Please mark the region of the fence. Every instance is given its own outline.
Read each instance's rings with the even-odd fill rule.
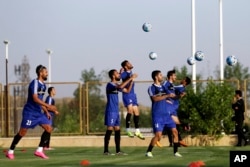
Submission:
[[[88,104],[86,105],[89,107],[86,111],[87,116],[86,123],[86,133],[91,135],[95,135],[102,134],[105,132],[106,128],[104,125],[104,121],[103,116],[104,118],[105,102],[105,90],[106,82],[89,82],[85,84],[85,88],[86,92],[85,96]],[[136,91],[139,104],[140,114],[140,127],[143,127],[142,131],[147,133],[151,133],[152,135],[151,125],[151,121],[152,120],[148,119],[148,115],[150,114],[151,102],[147,92],[148,87],[152,84],[152,81],[138,81],[137,80],[135,89]],[[122,97],[121,93],[119,94],[120,106],[121,126],[122,132],[125,132],[125,120],[126,110],[123,105],[122,101]],[[96,103],[92,103],[90,102],[93,101],[88,99],[94,94],[90,93],[93,88],[94,87],[98,87],[100,88],[100,92],[98,92],[101,98],[100,102]],[[221,80],[197,80],[195,84],[197,88],[204,87],[206,87],[207,82],[211,81],[216,83],[221,84],[222,82]],[[240,87],[240,82],[237,80],[224,80],[223,82],[224,82],[230,83],[233,87],[235,89],[239,89]],[[94,110],[90,110],[94,108],[94,104],[96,108]],[[247,101],[247,97],[245,97],[245,101]],[[98,107],[99,104],[99,109]],[[95,111],[100,111],[98,112]]]
[[[0,92],[0,132],[1,136],[7,137],[12,136],[18,132],[22,117],[22,113],[23,107],[26,102],[27,98],[28,83],[10,83],[8,86],[8,96],[6,96],[6,85],[4,89],[2,85],[0,85]],[[60,113],[56,118],[55,123],[59,117],[65,117],[66,118],[60,121],[67,121],[67,115],[72,115],[72,110],[66,109],[70,110],[68,114],[67,111],[62,111],[67,107],[67,103],[68,104],[74,103],[74,114],[78,119],[74,123],[77,128],[72,132],[67,131],[67,129],[61,130],[56,127],[54,129],[56,135],[78,135],[83,134],[83,122],[82,115],[83,111],[82,100],[82,93],[77,93],[74,97],[74,91],[78,91],[82,92],[81,87],[82,89],[81,83],[77,82],[55,82],[47,84],[47,87],[51,85],[51,86],[55,87],[57,93],[55,97],[56,105]],[[40,135],[43,131],[41,127],[37,127],[28,131],[27,136],[35,136]],[[77,99],[77,101],[80,101],[76,104],[73,102]],[[64,122],[60,123],[63,124]]]
[[[55,97],[56,105],[60,113],[55,119],[54,122],[55,122],[53,135],[97,135],[104,134],[106,128],[104,125],[104,114],[106,102],[106,97],[105,90],[107,82],[89,82],[82,84],[79,82],[53,82],[46,85],[55,87],[57,93]],[[0,136],[5,137],[9,137],[14,135],[18,132],[22,116],[22,110],[27,98],[28,83],[10,83],[8,86],[8,96],[6,96],[6,86],[0,85]],[[147,114],[150,114],[150,110],[151,102],[147,93],[147,90],[152,81],[136,81],[136,86],[135,88],[137,95],[141,115],[140,122],[143,126],[142,131],[149,133],[151,133],[151,124]],[[244,92],[248,92],[250,85],[250,80],[245,80],[241,82],[237,80],[226,80],[222,81],[231,83],[236,89],[240,88]],[[123,107],[121,92],[119,95],[120,104],[121,126],[123,129],[125,126],[125,122],[126,108]],[[36,128],[28,131],[28,136],[40,136],[43,128],[37,127]],[[244,93],[244,97],[246,104],[246,113],[248,117],[250,116],[249,105],[249,101],[250,97],[249,93]],[[196,86],[206,86],[207,80],[196,81]],[[223,82],[213,80],[213,82]]]

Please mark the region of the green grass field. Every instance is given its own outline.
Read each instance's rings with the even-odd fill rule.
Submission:
[[[7,149],[2,148],[2,155],[0,158],[0,167],[50,167],[81,167],[80,162],[86,158],[90,163],[89,167],[108,167],[112,166],[119,167],[123,167],[127,166],[132,167],[154,167],[152,166],[163,167],[187,167],[190,162],[200,160],[204,161],[207,167],[229,167],[229,154],[230,150],[250,150],[250,146],[244,147],[188,147],[184,148],[182,147],[178,150],[184,157],[178,158],[173,156],[173,152],[172,148],[166,147],[161,148],[155,147],[153,151],[154,158],[145,157],[145,152],[148,147],[122,147],[122,150],[129,155],[123,156],[104,156],[102,153],[104,148],[100,147],[59,147],[54,150],[46,151],[46,154],[50,157],[47,161],[34,156],[33,153],[35,148],[17,148],[15,151],[15,160],[10,160],[5,157],[4,153]],[[114,148],[112,146],[109,151],[114,152]]]

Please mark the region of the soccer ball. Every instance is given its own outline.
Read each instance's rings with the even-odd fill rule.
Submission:
[[[155,52],[151,52],[149,53],[149,57],[151,60],[155,60],[157,58],[157,54]]]
[[[195,54],[195,60],[198,61],[202,61],[203,60],[205,56],[203,52],[201,51],[197,51]]]
[[[188,64],[191,65],[195,64],[195,62],[196,62],[194,57],[192,56],[188,58],[187,61]]]
[[[149,23],[144,23],[142,27],[143,31],[148,32],[152,30],[152,25]]]
[[[226,58],[226,62],[229,66],[233,66],[238,62],[237,58],[233,55],[231,55]]]

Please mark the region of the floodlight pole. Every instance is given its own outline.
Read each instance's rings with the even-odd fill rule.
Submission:
[[[220,37],[219,41],[220,41],[219,45],[220,53],[220,80],[223,81],[224,79],[224,63],[222,62],[224,62],[223,58],[224,60],[223,56],[224,52],[223,54],[223,21],[222,6],[222,0],[219,0],[219,28],[220,26],[219,31],[220,35],[219,35]]]
[[[8,86],[8,46],[10,42],[8,40],[4,40],[3,42],[5,45],[5,56],[6,64],[5,62],[6,68],[6,79],[5,94],[5,136],[8,137],[9,137],[9,101],[8,97],[9,99],[8,94],[9,94],[8,91],[9,87]]]
[[[195,23],[196,25],[195,20],[195,0],[191,0],[191,28],[192,40],[191,38],[192,42],[191,46],[192,50],[191,53],[193,58],[194,58],[196,49],[196,28]],[[196,63],[192,65],[192,73],[193,87],[195,93],[196,91]]]
[[[52,76],[51,71],[51,58],[52,50],[48,49],[46,51],[48,55],[48,68],[49,78],[48,83],[49,81],[49,86],[50,88],[51,78],[51,74]]]

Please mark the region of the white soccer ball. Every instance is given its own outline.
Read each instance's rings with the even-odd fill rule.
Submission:
[[[204,59],[205,55],[202,51],[197,51],[195,54],[195,60],[198,61],[202,61]]]
[[[142,27],[143,31],[148,32],[152,30],[152,25],[149,23],[144,23]]]
[[[238,62],[237,58],[233,55],[231,55],[226,58],[226,62],[229,66],[233,66]]]
[[[155,52],[151,52],[149,53],[149,57],[151,60],[155,60],[157,58],[157,54]]]
[[[196,60],[195,59],[192,55],[191,57],[188,57],[187,62],[190,66],[191,65],[195,64]]]

